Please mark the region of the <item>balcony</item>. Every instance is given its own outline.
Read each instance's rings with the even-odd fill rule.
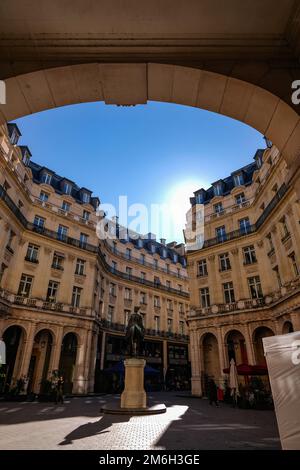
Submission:
[[[51,268],[55,270],[64,271],[64,267],[61,265],[57,264],[53,264],[52,263]]]
[[[25,261],[36,264],[40,263],[39,262],[39,260],[37,258],[29,256],[25,256]]]
[[[4,289],[0,288],[0,298],[8,302],[9,304],[14,305],[22,306],[33,309],[38,309],[54,311],[65,314],[74,314],[84,316],[95,316],[95,314],[90,307],[74,307],[69,304],[65,304],[61,302],[51,301],[47,301],[47,299],[34,298],[23,295],[10,293]]]

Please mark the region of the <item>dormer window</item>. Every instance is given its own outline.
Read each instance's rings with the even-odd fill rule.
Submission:
[[[8,124],[9,138],[11,144],[13,145],[17,145],[21,134],[16,124]]]
[[[177,263],[178,261],[178,254],[176,253],[173,254],[173,259],[174,263]]]
[[[52,175],[50,173],[44,172],[42,175],[42,180],[41,178],[42,183],[50,185],[51,183]]]
[[[27,146],[20,146],[21,151],[22,155],[22,161],[24,164],[24,165],[28,166],[30,161],[30,157],[32,156],[30,151],[29,150]]]
[[[223,193],[223,184],[222,182],[218,182],[214,184],[213,187],[214,192],[214,196],[221,196]]]
[[[205,195],[206,193],[204,189],[202,189],[195,195],[196,201],[196,203],[199,204],[203,204],[205,200]]]
[[[66,182],[65,182],[63,186],[63,192],[68,195],[72,194],[71,193],[72,187],[70,183]]]
[[[138,247],[141,248],[143,247],[143,241],[140,237],[138,240]]]
[[[244,184],[244,178],[242,173],[239,173],[234,175],[234,185],[236,186],[240,186]]]
[[[90,195],[88,193],[84,192],[82,194],[82,201],[85,203],[89,203],[90,201]]]

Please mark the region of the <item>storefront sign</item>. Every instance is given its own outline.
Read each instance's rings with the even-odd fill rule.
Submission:
[[[285,450],[300,450],[300,330],[293,333],[282,335],[263,338],[263,343],[268,369],[275,408],[282,448]]]

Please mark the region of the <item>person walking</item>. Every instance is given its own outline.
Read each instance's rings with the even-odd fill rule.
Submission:
[[[212,377],[209,381],[208,388],[209,400],[209,404],[212,405],[213,405],[214,402],[217,407],[219,406],[217,392],[217,387],[215,382]]]

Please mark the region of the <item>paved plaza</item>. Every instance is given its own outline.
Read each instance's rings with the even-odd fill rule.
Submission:
[[[167,412],[161,415],[132,417],[100,414],[100,407],[108,401],[116,400],[119,398],[107,395],[103,397],[76,397],[66,400],[65,405],[56,405],[49,403],[17,403],[1,402],[0,407],[0,449],[59,449],[63,450],[74,449],[84,450],[149,449],[157,450],[194,449],[281,449],[274,412],[234,409],[228,405],[223,404],[218,408],[210,406],[207,400],[180,396],[173,393],[153,393],[151,397],[153,402],[164,403],[168,406]]]

